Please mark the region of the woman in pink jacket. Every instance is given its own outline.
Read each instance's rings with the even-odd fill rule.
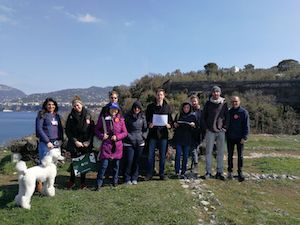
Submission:
[[[99,139],[103,141],[102,143],[100,157],[100,167],[97,176],[97,185],[96,190],[100,191],[103,184],[104,176],[109,163],[113,163],[113,181],[112,183],[114,187],[118,185],[118,180],[119,166],[120,160],[122,157],[123,149],[123,145],[122,140],[128,135],[124,120],[120,113],[120,108],[118,103],[110,103],[109,106],[109,112],[104,115],[99,116],[97,124],[95,128],[95,134]]]

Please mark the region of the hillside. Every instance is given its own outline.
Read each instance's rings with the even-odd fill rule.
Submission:
[[[46,93],[39,93],[28,95],[22,95],[22,97],[16,97],[4,98],[7,100],[0,100],[0,111],[7,109],[15,111],[35,111],[39,110],[42,103],[46,98],[51,97],[55,99],[58,103],[61,110],[69,110],[72,99],[76,95],[80,96],[84,103],[90,108],[97,107],[104,104],[107,100],[108,96],[108,92],[112,90],[112,87],[97,87],[93,86],[89,88],[83,88],[67,89]],[[0,91],[0,96],[8,96],[3,94]]]
[[[26,96],[26,94],[22,91],[18,89],[4,85],[0,84],[0,102],[3,102],[8,101],[13,99],[22,98]]]
[[[107,99],[107,96],[108,92],[113,88],[111,87],[103,87],[105,88],[92,86],[93,87],[87,88],[82,88],[66,89],[53,92],[32,94],[27,96],[23,98],[22,99],[23,102],[41,102],[45,100],[45,98],[50,97],[54,98],[56,101],[61,102],[70,102],[75,95],[76,95],[80,96],[83,101],[86,102],[99,102]]]

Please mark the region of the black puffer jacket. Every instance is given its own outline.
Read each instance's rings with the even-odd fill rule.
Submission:
[[[68,138],[67,149],[67,150],[71,152],[71,157],[77,157],[91,150],[92,148],[92,142],[94,127],[94,123],[90,114],[85,108],[83,108],[81,113],[76,112],[73,108],[67,119],[65,131]],[[85,141],[89,141],[90,143],[89,147],[87,147],[77,148],[75,144],[76,141],[85,142]]]

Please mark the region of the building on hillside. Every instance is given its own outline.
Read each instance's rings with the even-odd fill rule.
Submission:
[[[232,66],[230,69],[231,72],[236,73],[240,71],[241,69],[240,68],[236,66]]]

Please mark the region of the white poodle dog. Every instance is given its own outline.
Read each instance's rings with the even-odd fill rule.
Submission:
[[[60,160],[64,160],[64,158],[61,154],[60,148],[55,148],[50,150],[44,158],[41,163],[41,165],[35,166],[27,169],[26,163],[24,161],[20,161],[16,164],[16,168],[18,172],[19,191],[15,198],[16,205],[18,205],[26,209],[31,209],[30,201],[35,189],[37,179],[43,182],[43,189],[42,194],[53,197],[55,195],[55,191],[54,184],[57,173],[56,163]]]

